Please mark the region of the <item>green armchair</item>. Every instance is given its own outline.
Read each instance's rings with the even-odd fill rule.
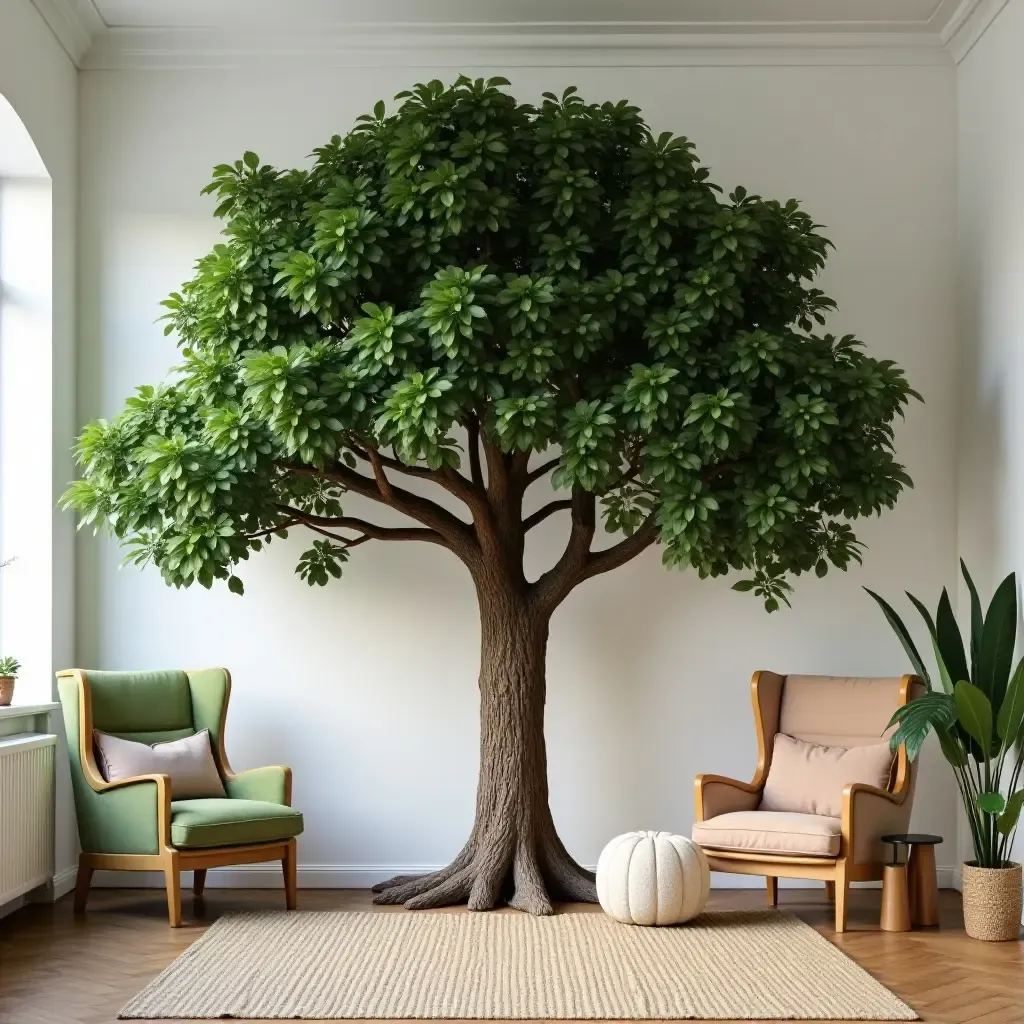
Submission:
[[[163,871],[165,876],[170,925],[181,926],[180,871],[193,870],[195,895],[202,895],[207,868],[273,860],[282,861],[287,909],[296,909],[296,838],[303,830],[302,814],[291,808],[291,769],[271,765],[233,774],[224,751],[224,728],[231,683],[227,669],[217,668],[192,671],[103,672],[70,669],[56,675],[66,729],[81,848],[74,902],[75,913],[84,912],[92,875],[96,869]],[[167,775],[147,775],[105,782],[94,758],[93,729],[149,744],[182,738],[205,728],[209,729],[214,757],[226,791],[227,798],[174,800]]]

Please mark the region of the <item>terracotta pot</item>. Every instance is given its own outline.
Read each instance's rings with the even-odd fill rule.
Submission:
[[[7,706],[11,704],[13,698],[15,682],[15,677],[9,676],[0,676],[0,706]]]
[[[1020,864],[1008,863],[1004,868],[982,868],[972,861],[963,865],[962,881],[964,921],[967,934],[974,938],[987,941],[1001,941],[1016,940],[1020,937],[1022,908],[1022,869]]]

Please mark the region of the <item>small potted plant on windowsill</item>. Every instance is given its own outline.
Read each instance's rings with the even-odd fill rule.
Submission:
[[[1024,799],[1024,658],[1012,669],[1017,630],[1017,597],[1015,576],[1011,573],[999,586],[984,616],[975,586],[962,560],[961,567],[970,594],[971,622],[968,655],[947,592],[944,588],[934,620],[921,601],[907,594],[927,624],[939,673],[940,686],[935,688],[907,628],[897,614],[881,597],[871,592],[929,690],[897,711],[890,725],[899,725],[889,741],[894,749],[905,741],[908,757],[915,759],[928,733],[935,731],[943,754],[953,769],[971,830],[975,859],[963,865],[963,905],[966,933],[983,940],[1010,940],[1019,938],[1022,907],[1022,868],[1008,859]]]
[[[9,656],[0,657],[0,706],[8,706],[12,702],[16,678],[21,667],[17,659]]]

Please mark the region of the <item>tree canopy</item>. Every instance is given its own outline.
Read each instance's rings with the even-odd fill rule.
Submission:
[[[64,496],[86,524],[108,523],[135,563],[153,562],[176,587],[225,579],[240,594],[237,564],[287,528],[302,525],[317,534],[296,569],[312,585],[339,575],[352,547],[374,538],[439,542],[470,561],[485,542],[489,518],[524,533],[549,515],[570,511],[574,534],[588,534],[578,576],[600,572],[656,541],[667,565],[695,568],[702,577],[747,570],[737,589],[755,589],[771,610],[787,598],[788,576],[860,559],[850,520],[891,507],[909,478],[894,457],[893,421],[914,393],[896,364],[867,355],[858,341],[821,332],[834,302],[813,285],[830,245],[798,203],[764,199],[738,188],[726,197],[683,137],[653,133],[629,102],[586,103],[572,88],[534,104],[516,102],[503,79],[459,80],[448,88],[436,80],[400,94],[394,113],[381,102],[349,132],[316,149],[309,169],[278,170],[251,153],[216,168],[210,185],[225,237],[195,266],[195,276],[165,302],[167,331],[176,333],[183,361],[167,384],[141,387],[115,418],[87,425],[76,448],[83,475]],[[378,525],[345,512],[348,491],[390,505],[417,523],[406,528]],[[393,481],[402,474],[434,482],[464,502],[468,519]],[[527,485],[545,477],[564,495],[525,517],[520,504]],[[589,550],[596,507],[608,532],[626,535],[604,555]]]

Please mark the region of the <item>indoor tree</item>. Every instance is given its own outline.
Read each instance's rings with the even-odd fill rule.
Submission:
[[[812,284],[830,244],[795,201],[781,203],[713,185],[686,138],[654,134],[626,101],[587,104],[570,88],[535,105],[516,102],[499,79],[416,85],[390,114],[383,103],[314,153],[310,169],[281,171],[251,153],[215,169],[212,184],[225,239],[197,262],[195,276],[164,303],[184,359],[171,383],[139,389],[116,418],[87,426],[76,449],[83,473],[65,498],[87,524],[107,523],[138,565],[152,562],[175,587],[221,580],[241,595],[237,564],[292,527],[314,534],[296,569],[312,585],[339,576],[353,549],[371,540],[423,542],[446,548],[465,564],[480,602],[481,759],[475,823],[463,851],[441,872],[383,883],[377,901],[427,907],[466,901],[476,910],[506,902],[536,914],[550,913],[552,897],[594,900],[593,875],[577,865],[558,838],[549,809],[544,737],[545,653],[551,615],[576,587],[660,544],[663,562],[710,576],[747,570],[735,589],[756,591],[771,611],[788,598],[790,576],[860,559],[850,520],[890,507],[909,480],[893,456],[893,421],[913,393],[893,362],[868,357],[854,339],[816,332],[834,303]],[[565,516],[568,537],[558,559],[534,580],[524,573],[527,534],[552,516]],[[363,517],[371,502],[403,515],[404,526]]]

